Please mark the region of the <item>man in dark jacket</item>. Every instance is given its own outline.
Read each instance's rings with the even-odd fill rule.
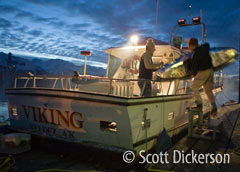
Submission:
[[[146,45],[146,52],[141,56],[139,70],[139,80],[138,84],[140,88],[141,94],[140,92],[141,96],[143,96],[147,97],[151,96],[152,86],[151,87],[151,82],[152,78],[153,70],[156,70],[160,68],[163,64],[153,64],[152,59],[153,54],[155,50],[155,45],[152,39],[148,39]]]
[[[216,114],[217,110],[217,109],[214,96],[212,91],[213,87],[213,67],[211,57],[209,53],[209,44],[204,44],[200,46],[198,46],[198,40],[195,38],[191,38],[188,44],[189,50],[193,53],[191,59],[191,73],[194,77],[194,79],[191,87],[193,92],[193,96],[194,96],[197,107],[198,108],[202,109],[202,100],[199,91],[199,89],[203,86],[204,89],[209,101],[210,102],[212,107],[211,114]]]

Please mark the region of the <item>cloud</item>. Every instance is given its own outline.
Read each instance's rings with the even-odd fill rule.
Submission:
[[[19,19],[24,18],[32,18],[35,16],[33,14],[29,12],[16,9],[18,11],[14,11],[16,12],[16,16],[15,17]]]
[[[39,30],[32,30],[28,32],[27,33],[35,37],[40,36],[44,33],[43,32]]]
[[[18,26],[13,29],[18,32],[23,33],[29,30],[29,27],[25,25],[20,25],[22,26]]]
[[[7,28],[12,27],[12,26],[11,22],[3,18],[0,18],[0,27],[3,28]]]
[[[156,0],[97,0],[47,0],[40,0],[36,1],[32,0],[13,0],[9,1],[0,1],[0,47],[9,48],[14,47],[17,51],[25,50],[34,53],[44,53],[62,56],[81,58],[80,53],[81,50],[88,50],[92,51],[92,56],[88,58],[93,61],[103,62],[107,63],[107,56],[104,52],[104,49],[111,47],[124,45],[128,40],[129,36],[134,33],[139,34],[141,38],[154,36],[156,19]],[[239,2],[235,0],[220,3],[216,0],[203,0],[201,1],[192,1],[191,17],[200,15],[200,9],[202,9],[202,16],[207,28],[207,41],[213,45],[224,46],[238,46],[238,35],[240,17]],[[189,23],[188,10],[189,1],[167,0],[161,0],[159,4],[158,22],[157,29],[157,38],[162,40],[168,42],[173,28],[177,23],[177,19],[185,17]],[[200,32],[192,29],[188,30],[186,29],[178,33],[180,36],[187,37],[198,32]]]

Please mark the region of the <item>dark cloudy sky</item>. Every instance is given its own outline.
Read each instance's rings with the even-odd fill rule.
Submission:
[[[88,58],[91,65],[106,67],[107,55],[103,52],[106,48],[124,45],[128,40],[129,36],[134,33],[139,34],[141,38],[154,36],[156,10],[157,0],[0,0],[0,51],[6,52],[11,51],[16,54],[43,57],[65,59],[71,61],[80,61],[84,59],[80,54],[80,50],[88,50],[92,51],[92,56]],[[188,5],[192,5],[191,15],[198,16],[202,8],[203,20],[207,27],[207,42],[214,46],[229,46],[238,48],[239,44],[240,30],[240,0],[159,0],[159,10],[157,40],[158,39],[168,42],[172,30],[178,18],[186,17],[188,20]]]

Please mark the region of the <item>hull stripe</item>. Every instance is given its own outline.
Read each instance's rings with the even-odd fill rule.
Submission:
[[[32,96],[41,96],[48,97],[63,98],[81,100],[95,102],[111,104],[115,104],[125,106],[131,106],[145,104],[160,103],[164,102],[179,101],[183,100],[192,99],[192,96],[187,94],[174,96],[171,98],[169,98],[169,95],[166,100],[162,99],[166,96],[157,97],[141,98],[133,98],[125,99],[133,102],[126,102],[114,100],[113,101],[109,100],[105,100],[98,98],[99,99],[94,98],[80,97],[69,96],[65,95],[51,94],[33,93],[29,93],[17,92],[17,90],[13,91],[15,92],[6,92],[6,95],[18,95],[25,96],[23,95]],[[118,97],[113,97],[116,99],[118,99]],[[143,99],[147,100],[146,101],[142,101]],[[156,100],[156,98],[160,98],[158,99]],[[151,100],[151,99],[155,99],[155,100]],[[108,97],[108,95],[105,96]],[[137,101],[140,100],[142,100],[141,101]],[[134,100],[136,101],[131,101]]]

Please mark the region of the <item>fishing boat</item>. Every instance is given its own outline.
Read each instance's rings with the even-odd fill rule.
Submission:
[[[72,76],[51,77],[29,75],[25,77],[16,77],[13,88],[6,89],[10,121],[11,126],[14,130],[31,133],[31,135],[47,139],[53,139],[61,143],[74,143],[78,145],[86,145],[103,149],[120,151],[133,150],[138,153],[141,150],[150,150],[156,143],[156,141],[162,131],[166,130],[169,136],[173,137],[180,133],[188,124],[187,108],[191,106],[193,102],[190,88],[192,79],[188,77],[162,77],[165,73],[159,74],[151,81],[152,87],[152,96],[144,97],[138,86],[138,69],[140,57],[145,50],[145,45],[138,45],[110,48],[104,51],[108,54],[108,63],[106,75],[105,77],[86,75],[81,75],[77,72]],[[173,62],[181,56],[183,52],[181,48],[169,44],[156,42],[156,50],[154,53],[153,61],[157,61],[162,60],[166,64]],[[221,75],[215,75],[215,86],[213,91],[215,95],[222,89]],[[206,94],[202,94],[204,105],[204,110],[209,110],[210,106],[205,95]]]

